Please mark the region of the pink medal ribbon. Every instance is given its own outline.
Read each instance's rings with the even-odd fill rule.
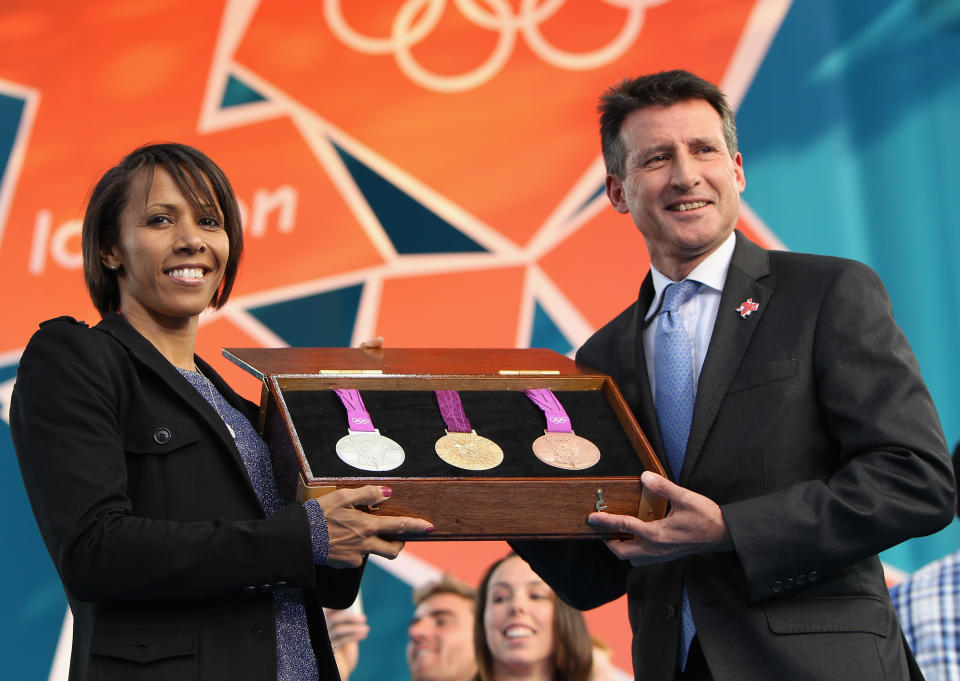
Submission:
[[[447,427],[448,432],[468,433],[472,431],[472,426],[465,414],[461,400],[457,391],[447,390],[434,390],[441,413],[443,419]]]
[[[557,468],[572,470],[579,470],[591,467],[600,460],[601,454],[598,448],[591,442],[575,434],[572,429],[571,421],[564,408],[550,389],[529,389],[523,391],[546,415],[547,431],[532,444],[533,453],[544,463]]]
[[[358,390],[354,389],[336,389],[335,392],[343,404],[347,411],[348,417],[348,428],[354,431],[373,432],[375,429],[372,423],[372,419],[366,409]]]
[[[335,449],[338,457],[346,463],[358,469],[370,471],[386,471],[394,469],[403,463],[405,456],[401,447],[394,441],[380,434],[373,424],[370,416],[357,389],[335,389],[335,392],[348,412],[348,434],[338,440]]]
[[[572,433],[572,427],[570,419],[562,406],[550,389],[528,389],[523,392],[546,414],[547,431],[553,433]]]

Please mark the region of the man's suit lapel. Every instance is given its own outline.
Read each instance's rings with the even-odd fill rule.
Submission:
[[[656,414],[654,401],[650,386],[642,336],[645,315],[653,300],[654,292],[652,276],[648,273],[642,284],[637,302],[634,307],[635,313],[629,332],[621,335],[618,350],[623,377],[620,381],[625,394],[625,398],[633,411],[647,439],[666,470],[670,469],[663,454],[664,448]]]
[[[680,480],[681,486],[687,482],[696,464],[729,387],[741,364],[742,358],[774,292],[769,281],[760,284],[759,279],[769,274],[769,257],[766,251],[747,240],[741,233],[736,232],[736,245],[722,294],[710,345],[699,378],[693,418]],[[759,305],[757,309],[744,318],[736,309],[749,298]]]
[[[227,430],[222,420],[206,400],[160,353],[155,347],[119,315],[111,314],[106,317],[95,327],[109,334],[126,347],[136,359],[149,368],[175,392],[196,414],[202,420],[209,424],[221,443],[242,472],[245,479],[248,479],[247,472],[235,442]],[[217,385],[219,391],[233,404],[232,391],[223,392],[224,385]],[[209,370],[209,365],[204,365],[204,373]],[[254,494],[252,484],[249,491]]]

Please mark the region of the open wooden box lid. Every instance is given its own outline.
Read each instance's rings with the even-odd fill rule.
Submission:
[[[591,538],[610,536],[585,523],[588,513],[599,509],[649,520],[664,516],[666,502],[643,489],[638,477],[645,470],[664,472],[612,378],[546,349],[479,349],[227,348],[223,355],[263,381],[259,429],[271,447],[280,494],[286,502],[323,495],[341,487],[358,487],[369,484],[390,486],[394,494],[375,513],[426,518],[437,528],[426,540],[458,539]],[[338,457],[337,441],[347,434],[347,414],[334,389],[357,389],[378,431],[403,448],[403,463],[388,471],[360,470]],[[533,454],[532,445],[545,432],[545,413],[529,399],[523,390],[549,388],[568,413],[575,433],[596,445],[601,452],[597,463],[583,469],[549,465]],[[468,470],[440,458],[434,445],[446,432],[434,390],[456,391],[474,431],[500,445],[503,460],[490,469]]]

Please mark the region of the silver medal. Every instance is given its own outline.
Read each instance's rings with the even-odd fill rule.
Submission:
[[[404,462],[405,456],[401,447],[394,441],[380,434],[378,429],[371,431],[360,431],[348,430],[348,434],[340,439],[336,445],[336,452],[339,458],[349,465],[362,470],[371,471],[388,471],[396,468]]]

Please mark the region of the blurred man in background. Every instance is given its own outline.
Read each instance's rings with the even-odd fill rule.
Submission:
[[[412,681],[470,681],[477,673],[473,641],[474,615],[476,594],[474,590],[451,577],[445,576],[438,581],[429,583],[414,592],[415,613],[408,629],[409,638],[406,655]]]
[[[960,549],[923,567],[890,589],[891,598],[898,614],[903,632],[927,681],[954,681],[960,678]],[[955,476],[960,476],[960,442],[953,451],[953,463]],[[960,498],[956,512],[960,517]]]

